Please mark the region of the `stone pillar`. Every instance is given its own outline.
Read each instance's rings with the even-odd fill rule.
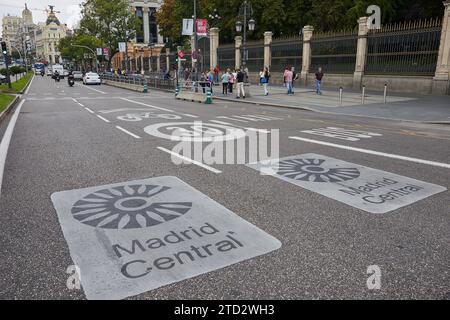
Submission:
[[[170,62],[170,48],[166,48],[166,72],[170,72],[171,68],[170,70],[171,67]]]
[[[242,40],[242,36],[236,36],[235,39],[235,69],[240,68],[241,66],[241,54]]]
[[[218,66],[218,56],[217,52],[219,45],[219,29],[217,28],[211,28],[210,31],[210,66],[209,66],[212,70],[217,64]]]
[[[359,26],[358,33],[358,37],[356,59],[355,68],[353,80],[353,88],[357,89],[361,88],[365,67],[367,55],[367,45],[368,41],[367,40],[369,29],[367,22],[368,22],[368,17],[362,17],[357,20]]]
[[[268,67],[270,71],[271,63],[271,49],[272,39],[273,33],[269,31],[264,33],[264,67]]]
[[[141,72],[145,72],[144,67],[144,52],[141,52],[140,55],[140,60],[141,68],[140,72],[143,73]]]
[[[301,82],[303,85],[307,85],[308,75],[310,71],[311,59],[311,39],[313,34],[314,28],[313,26],[308,25],[303,27],[303,44],[302,63],[301,78]]]
[[[145,44],[149,44],[150,40],[149,20],[149,9],[148,7],[144,7],[142,8],[143,12],[143,20],[144,38],[144,42]]]
[[[157,60],[157,70],[155,71],[160,72],[161,70],[161,61],[160,61],[162,49],[164,48],[164,45],[162,44],[156,44],[154,47],[155,50],[157,55],[156,54]]]
[[[182,48],[181,46],[177,46],[177,50],[178,62],[178,72],[181,72],[181,61],[178,55],[178,54],[181,50]]]
[[[433,80],[432,93],[438,95],[445,95],[450,94],[450,27],[450,0],[445,0],[447,1],[443,2],[445,8],[443,21],[442,22],[442,28],[441,35],[439,52],[436,70]]]
[[[196,67],[196,63],[194,57],[196,57],[196,50],[195,41],[195,37],[193,34],[190,38],[191,52],[192,70]]]

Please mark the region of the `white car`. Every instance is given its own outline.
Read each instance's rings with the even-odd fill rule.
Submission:
[[[97,73],[91,72],[89,72],[85,74],[83,78],[83,84],[87,85],[88,84],[101,84],[101,80],[99,75]]]

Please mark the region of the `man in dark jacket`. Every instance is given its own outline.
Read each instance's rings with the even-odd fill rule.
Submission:
[[[322,80],[324,73],[323,75],[322,69],[320,66],[318,69],[318,72],[315,73],[316,81],[316,93],[319,95],[321,95],[321,84]]]
[[[245,75],[239,68],[235,71],[237,71],[237,77],[236,75],[237,85],[237,97],[239,100],[240,96],[241,91],[242,93],[243,99],[245,99],[244,82]]]

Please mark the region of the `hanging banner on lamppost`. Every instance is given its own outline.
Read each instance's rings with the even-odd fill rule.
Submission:
[[[97,56],[101,56],[102,54],[102,48],[96,48],[96,52]]]
[[[183,19],[182,30],[182,35],[186,35],[191,36],[193,33],[193,19]]]
[[[118,43],[119,51],[120,52],[126,52],[126,43],[124,42],[120,42]]]
[[[200,36],[207,36],[208,31],[207,28],[207,19],[197,19],[196,21],[196,25],[197,35]]]

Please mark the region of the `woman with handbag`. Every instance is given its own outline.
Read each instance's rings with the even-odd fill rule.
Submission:
[[[263,75],[260,80],[263,86],[264,90],[264,94],[266,97],[269,93],[268,88],[270,76],[270,73],[267,67],[266,66],[263,72]]]

